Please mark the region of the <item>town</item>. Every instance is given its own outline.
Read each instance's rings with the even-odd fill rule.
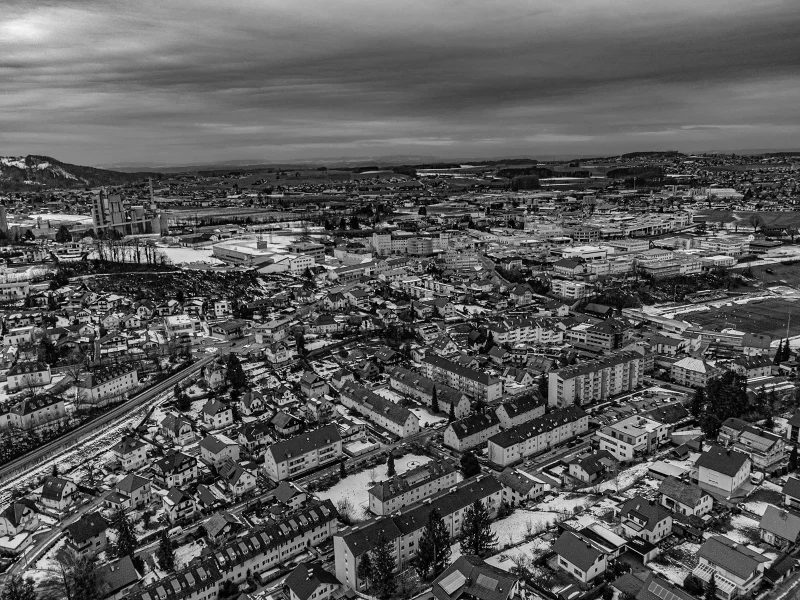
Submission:
[[[746,155],[643,152],[567,161],[520,159],[459,163],[274,165],[167,173],[102,171],[38,156],[0,157],[0,598],[94,600],[325,600],[337,598],[447,600],[701,600],[782,599],[800,586],[800,387],[798,383],[800,272],[800,153]]]

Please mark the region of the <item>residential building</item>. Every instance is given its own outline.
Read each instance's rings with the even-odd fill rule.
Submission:
[[[234,441],[228,437],[222,434],[211,435],[211,433],[201,440],[199,444],[200,454],[201,459],[207,463],[217,468],[228,459],[238,461],[240,453],[239,445]]]
[[[78,384],[80,397],[82,401],[93,404],[105,399],[116,398],[124,398],[126,393],[137,388],[139,383],[137,368],[124,365],[118,365],[111,367],[102,367],[86,375]]]
[[[482,559],[473,555],[460,556],[460,557],[433,581],[431,592],[435,600],[523,600],[526,596],[520,578],[504,570],[488,564]]]
[[[51,383],[52,376],[49,364],[37,361],[21,361],[10,368],[7,374],[7,387],[10,392],[44,386]]]
[[[697,480],[701,488],[729,496],[733,495],[749,478],[752,466],[752,460],[745,454],[718,446],[714,446],[699,457],[695,464],[697,471]]]
[[[701,517],[709,513],[713,507],[713,499],[711,495],[697,485],[680,480],[672,475],[662,481],[659,490],[662,505],[673,512],[682,515]]]
[[[317,467],[337,461],[342,457],[342,443],[338,428],[331,424],[295,436],[286,440],[279,441],[269,446],[265,454],[265,469],[268,476],[274,481],[281,481],[301,474]]]
[[[288,591],[289,600],[327,600],[333,597],[338,597],[343,585],[336,579],[335,575],[326,570],[320,562],[311,562],[304,564],[300,564],[285,577],[284,585]]]
[[[604,573],[608,566],[608,554],[595,543],[572,531],[564,531],[553,545],[553,550],[557,556],[557,566],[583,583],[588,583]]]
[[[653,544],[657,544],[672,533],[672,516],[668,510],[653,500],[647,500],[639,496],[635,496],[622,504],[618,510],[618,516],[623,533],[628,539],[641,538]]]
[[[577,457],[567,463],[568,473],[569,477],[583,484],[592,484],[602,481],[606,474],[614,472],[617,467],[618,461],[613,454],[605,450],[600,450],[590,454]]]
[[[723,445],[732,447],[736,450],[748,455],[752,460],[753,468],[764,473],[771,474],[781,470],[786,457],[785,442],[783,438],[761,428],[756,427],[747,422],[737,418],[729,418],[722,425],[718,439]]]
[[[172,450],[168,450],[164,456],[153,463],[152,469],[155,481],[163,487],[168,488],[177,486],[181,486],[195,482],[198,475],[198,464],[196,458],[180,451]]]
[[[611,425],[602,428],[598,433],[600,444],[600,449],[610,452],[618,461],[631,461],[649,454],[663,444],[669,441],[670,427],[654,419],[641,415],[634,415]]]
[[[644,374],[643,366],[644,358],[638,352],[624,351],[600,359],[556,370],[549,373],[548,402],[549,406],[567,406],[573,404],[584,404],[605,399],[610,396],[633,390],[642,383]]]
[[[498,433],[501,427],[499,419],[493,410],[481,413],[477,413],[451,423],[446,428],[443,435],[443,444],[453,449],[462,452],[483,444],[491,437]]]
[[[124,436],[121,440],[110,449],[124,470],[129,471],[135,470],[145,465],[147,454],[147,445],[139,439],[129,436]]]
[[[162,496],[162,502],[165,513],[170,523],[174,524],[185,519],[189,519],[196,514],[197,510],[196,502],[192,496],[181,488],[175,487],[171,487],[166,495]]]
[[[389,371],[391,388],[403,394],[415,398],[431,407],[433,396],[433,389],[436,389],[437,402],[439,411],[448,414],[452,413],[457,420],[470,415],[470,401],[466,394],[444,384],[436,382],[428,377],[396,365]]]
[[[670,369],[670,377],[677,384],[689,387],[701,388],[705,388],[709,381],[719,375],[721,371],[700,359],[690,357],[686,357],[673,364]]]
[[[516,506],[529,500],[535,500],[542,496],[549,488],[550,486],[540,479],[535,476],[520,469],[508,467],[501,472],[497,477],[498,481],[503,485],[503,501],[510,506]]]
[[[368,491],[369,499],[369,510],[376,515],[387,515],[402,509],[407,506],[423,500],[451,487],[461,481],[461,477],[457,468],[448,459],[439,459],[424,464],[372,486]]]
[[[482,372],[462,366],[450,360],[434,355],[428,355],[421,361],[426,376],[435,381],[444,383],[471,396],[475,399],[490,402],[500,398],[503,393],[503,382],[498,378]]]
[[[770,559],[751,549],[744,544],[738,543],[725,536],[715,535],[705,540],[698,552],[699,562],[691,574],[703,581],[706,585],[714,578],[717,590],[717,597],[723,600],[731,600],[738,596],[745,596],[758,588],[763,578],[764,571]]]
[[[81,555],[98,554],[107,548],[107,537],[106,532],[110,524],[98,513],[88,513],[83,515],[78,520],[65,527],[66,539],[66,544],[75,552]]]
[[[347,383],[340,389],[340,401],[346,407],[357,412],[377,425],[399,437],[404,438],[419,432],[419,418],[411,410],[391,401],[360,385]]]
[[[495,411],[503,428],[510,428],[543,416],[547,402],[537,391],[526,393],[500,404]]]
[[[787,550],[794,547],[800,538],[800,515],[778,508],[770,504],[768,504],[759,524],[760,536],[763,541],[777,547],[782,550]]]

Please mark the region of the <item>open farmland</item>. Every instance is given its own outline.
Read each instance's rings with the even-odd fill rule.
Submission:
[[[685,318],[689,321],[705,328],[720,331],[726,328],[731,328],[750,333],[767,333],[777,338],[785,335],[789,315],[793,313],[794,317],[790,326],[790,336],[800,335],[800,302],[783,299],[771,299],[762,301],[728,305],[706,312],[693,313]]]

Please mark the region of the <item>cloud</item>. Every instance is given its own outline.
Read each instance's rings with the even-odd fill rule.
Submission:
[[[233,4],[207,1],[132,2],[74,0],[54,2],[11,2],[0,25],[0,145],[3,153],[45,153],[81,163],[140,161],[166,164],[235,159],[285,159],[324,156],[424,153],[447,156],[613,152],[662,147],[689,149],[715,148],[792,147],[799,122],[796,107],[800,98],[800,44],[795,35],[800,19],[794,0],[766,0],[757,4],[740,0],[622,0],[612,3],[595,0],[385,2],[244,0]]]

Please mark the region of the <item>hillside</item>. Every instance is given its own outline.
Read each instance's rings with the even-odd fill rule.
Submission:
[[[0,157],[0,191],[10,191],[49,188],[111,186],[137,182],[155,173],[126,173],[64,163],[50,157],[31,155],[21,157]]]

